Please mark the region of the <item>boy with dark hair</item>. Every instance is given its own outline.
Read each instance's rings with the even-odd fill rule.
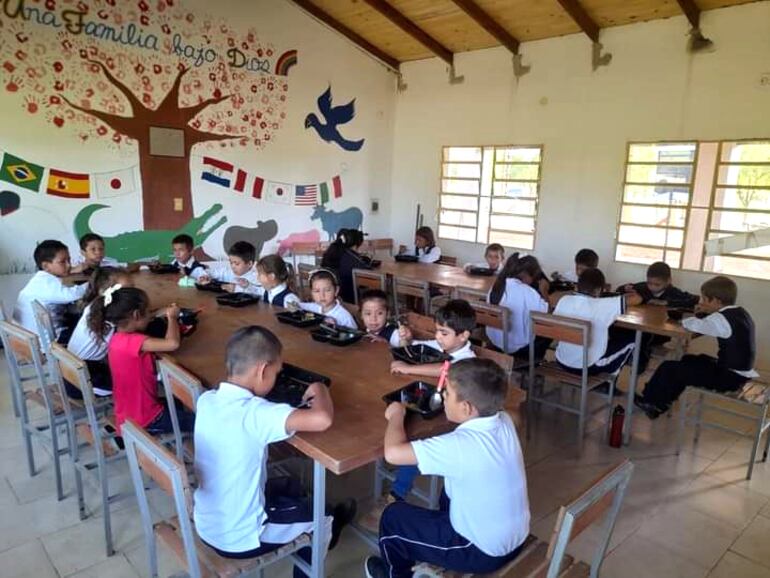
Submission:
[[[473,263],[466,263],[463,268],[467,273],[471,268],[488,269],[497,272],[501,271],[505,263],[505,249],[500,243],[492,243],[487,246],[484,254],[485,262]]]
[[[410,443],[404,429],[405,407],[400,403],[391,403],[384,414],[388,422],[384,441],[386,461],[393,464],[417,466],[422,474],[444,476],[444,487],[438,512],[400,501],[391,504],[383,513],[379,531],[380,556],[366,559],[365,571],[368,578],[404,578],[412,576],[412,568],[416,562],[427,562],[452,571],[477,574],[493,572],[514,558],[528,535],[530,517],[523,457],[513,422],[503,408],[509,381],[502,369],[491,360],[469,359],[454,364],[449,371],[444,398],[444,409],[448,421],[459,424],[454,432]]]
[[[70,260],[68,247],[57,240],[45,240],[35,248],[34,258],[38,271],[19,293],[12,318],[28,330],[37,333],[37,327],[32,306],[33,301],[37,300],[49,311],[58,342],[66,345],[78,318],[67,313],[67,306],[82,299],[88,289],[88,285],[65,286],[61,279],[70,275]]]
[[[716,276],[701,285],[701,295],[697,310],[707,315],[703,318],[693,317],[681,321],[684,328],[695,333],[716,337],[718,344],[718,354],[716,358],[705,354],[685,355],[678,361],[665,361],[658,367],[646,386],[643,395],[636,397],[636,403],[650,419],[655,419],[667,411],[689,384],[718,391],[734,391],[740,389],[748,380],[759,376],[754,369],[756,351],[754,322],[746,310],[735,305],[737,298],[737,286],[733,280],[724,276]]]
[[[574,272],[568,271],[563,273],[555,272],[551,276],[556,280],[566,281],[573,284],[577,282],[581,274],[587,269],[594,269],[599,267],[599,259],[598,255],[594,250],[587,248],[582,248],[575,254],[574,261],[575,267]]]
[[[389,307],[388,296],[384,291],[377,289],[370,289],[363,293],[360,300],[360,314],[363,325],[367,333],[367,338],[373,341],[385,341],[392,347],[398,347],[400,344],[400,338],[397,324],[389,322]]]
[[[172,246],[174,258],[171,264],[176,267],[185,275],[197,280],[206,273],[206,267],[201,263],[196,260],[193,254],[194,248],[194,242],[192,237],[186,234],[181,234],[176,236],[172,240]]]
[[[103,238],[99,235],[94,233],[87,233],[80,238],[79,243],[81,256],[82,260],[69,270],[71,274],[78,274],[91,275],[96,267],[100,267],[109,266],[114,267],[118,265],[117,260],[105,256],[105,246]]]
[[[624,285],[618,288],[618,292],[625,293],[628,305],[646,304],[650,302],[664,304],[673,307],[681,307],[690,308],[695,306],[698,302],[698,296],[688,293],[673,286],[671,268],[666,262],[655,262],[648,267],[646,275],[646,282]]]
[[[228,342],[226,353],[227,378],[217,389],[204,392],[198,400],[194,435],[196,473],[199,483],[194,495],[194,519],[198,535],[221,556],[236,559],[252,558],[270,552],[312,530],[313,520],[312,502],[302,495],[299,484],[291,478],[267,479],[268,445],[291,437],[296,432],[324,431],[331,426],[333,418],[332,401],[326,386],[320,383],[310,384],[303,397],[309,408],[296,409],[286,404],[276,404],[265,399],[272,389],[282,366],[282,345],[273,333],[261,326],[249,326],[236,331]],[[334,509],[334,518],[326,516],[327,536],[331,532],[331,546],[335,545],[343,526],[355,515],[355,502],[351,500]],[[310,563],[310,547],[299,550],[302,558]],[[295,567],[295,578],[305,574]]]
[[[198,282],[202,284],[208,284],[212,279],[223,283],[222,288],[228,292],[244,292],[262,296],[263,290],[259,282],[255,265],[256,255],[256,249],[252,244],[245,241],[238,241],[232,245],[228,251],[229,266],[224,264],[218,263],[199,276]]]

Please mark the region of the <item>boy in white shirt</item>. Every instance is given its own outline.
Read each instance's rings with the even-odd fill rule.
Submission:
[[[186,234],[181,234],[176,236],[172,240],[172,247],[174,258],[171,264],[177,268],[181,273],[196,280],[206,274],[206,267],[193,256],[194,246],[194,242],[192,237]]]
[[[444,487],[438,512],[400,501],[392,504],[383,512],[379,536],[380,557],[369,557],[364,565],[368,578],[406,578],[412,576],[412,568],[416,562],[427,562],[460,573],[487,573],[495,571],[518,555],[529,533],[530,516],[523,458],[513,421],[503,409],[509,381],[502,369],[491,360],[471,359],[458,362],[450,368],[444,394],[444,408],[448,421],[459,424],[454,432],[410,443],[404,428],[405,406],[397,402],[389,405],[384,415],[388,421],[384,442],[386,461],[399,465],[416,465],[423,474],[444,476]]]
[[[39,270],[19,293],[12,318],[28,330],[37,333],[37,329],[32,304],[35,299],[49,310],[58,343],[66,345],[78,319],[68,313],[67,306],[81,300],[88,289],[88,285],[65,286],[61,279],[70,275],[70,260],[68,247],[57,240],[45,240],[38,245],[34,252],[34,260]]]
[[[565,295],[560,298],[553,312],[556,315],[586,320],[591,323],[587,356],[588,372],[590,376],[600,373],[616,373],[629,360],[634,347],[634,334],[626,331],[611,331],[611,326],[619,316],[625,312],[625,297],[621,295],[609,297],[601,297],[605,284],[605,277],[599,269],[590,268],[583,271],[578,279],[577,293]],[[556,359],[561,366],[574,373],[581,373],[583,365],[583,346],[560,341],[556,350]]]
[[[488,269],[498,273],[503,269],[505,262],[505,249],[500,243],[492,243],[486,247],[484,255],[485,261],[484,263],[466,263],[463,268],[467,273],[471,268]]]
[[[563,273],[555,272],[552,274],[552,278],[557,281],[564,281],[575,284],[582,273],[587,269],[598,268],[599,264],[599,258],[597,253],[591,249],[587,248],[583,248],[576,253],[574,259],[575,267],[574,271],[567,271]]]
[[[82,274],[89,275],[93,272],[95,268],[107,266],[114,267],[118,265],[118,261],[112,258],[105,256],[105,246],[103,238],[99,235],[94,233],[87,233],[80,238],[79,243],[81,255],[81,259],[70,270],[70,274]]]
[[[326,386],[321,383],[310,384],[303,397],[309,408],[296,409],[286,404],[276,404],[265,399],[272,389],[282,366],[282,345],[276,336],[265,327],[249,326],[236,331],[228,342],[226,353],[227,380],[216,389],[203,393],[198,401],[194,436],[196,473],[199,483],[194,495],[194,520],[199,536],[222,556],[236,559],[251,558],[270,552],[312,530],[312,502],[302,495],[295,480],[285,478],[267,479],[268,444],[286,440],[298,431],[324,431],[332,425],[333,405]],[[349,501],[335,509],[334,521],[327,515],[326,539],[331,535],[332,548],[343,526],[355,516],[355,501]],[[298,554],[309,563],[311,548],[303,548]],[[295,567],[295,578],[305,574]]]
[[[261,296],[263,291],[259,283],[255,266],[256,250],[252,244],[244,241],[238,241],[232,245],[228,251],[228,264],[217,263],[198,277],[198,283],[207,285],[212,279],[223,283],[222,287],[226,292],[239,293],[243,292]]]

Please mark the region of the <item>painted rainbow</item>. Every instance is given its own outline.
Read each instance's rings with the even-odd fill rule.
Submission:
[[[287,76],[290,69],[298,62],[296,50],[289,50],[281,55],[276,62],[275,71],[275,75]]]

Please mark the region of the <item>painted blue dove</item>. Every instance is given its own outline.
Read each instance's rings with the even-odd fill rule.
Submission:
[[[318,99],[318,107],[327,124],[322,124],[316,114],[310,113],[305,120],[305,128],[314,128],[320,137],[327,142],[334,142],[344,149],[351,152],[360,150],[364,143],[365,138],[357,141],[345,140],[336,127],[349,122],[355,117],[355,99],[344,105],[332,107],[331,85]]]

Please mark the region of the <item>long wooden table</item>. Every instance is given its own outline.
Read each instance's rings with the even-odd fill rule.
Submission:
[[[382,272],[388,275],[423,280],[437,286],[450,288],[461,287],[487,292],[491,289],[496,277],[492,276],[478,276],[468,274],[460,267],[438,264],[414,263],[406,263],[398,262],[392,259],[385,259],[375,271]]]
[[[214,387],[225,378],[224,358],[227,339],[238,328],[255,324],[270,328],[283,342],[283,359],[287,362],[332,378],[330,391],[334,404],[334,423],[328,431],[316,433],[298,432],[288,442],[314,461],[313,499],[314,503],[314,523],[312,573],[314,578],[324,576],[322,552],[322,526],[325,504],[325,483],[326,469],[339,475],[381,459],[384,453],[383,440],[386,423],[384,417],[385,404],[382,396],[412,381],[415,377],[390,375],[391,356],[387,344],[364,341],[342,348],[313,341],[307,330],[279,323],[274,314],[281,310],[265,304],[254,305],[239,309],[219,306],[213,293],[178,287],[176,275],[134,274],[135,285],[148,292],[153,307],[163,307],[175,301],[180,307],[202,308],[197,329],[192,335],[183,339],[180,348],[172,355],[177,361],[201,379],[207,387]],[[407,432],[411,438],[420,438],[448,431],[452,427],[443,416],[428,421],[412,415],[407,421]],[[515,412],[525,396],[521,389],[512,388],[505,408]]]

